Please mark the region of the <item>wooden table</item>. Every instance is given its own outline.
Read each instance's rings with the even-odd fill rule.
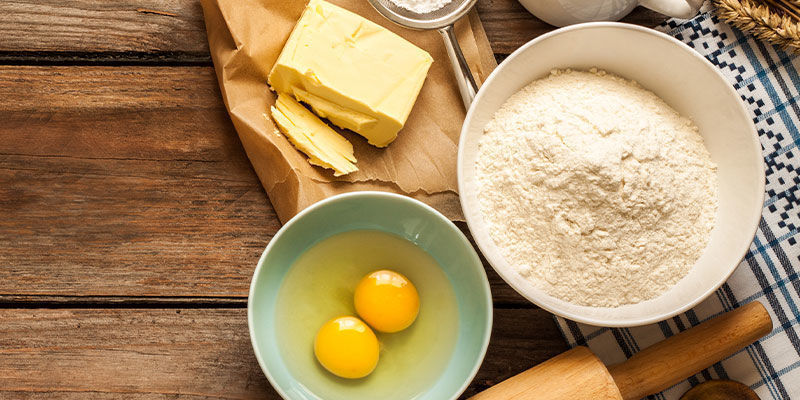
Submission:
[[[0,233],[0,398],[19,399],[56,398],[278,398],[258,367],[249,342],[246,319],[248,285],[258,257],[280,225],[244,153],[222,103],[207,46],[199,0],[5,0],[0,3]],[[470,395],[567,349],[551,315],[521,298],[487,266],[495,303],[495,323],[486,360],[466,395]],[[498,59],[551,27],[532,17],[513,0],[480,0],[478,10]],[[627,20],[651,26],[663,20],[651,12],[637,10]]]

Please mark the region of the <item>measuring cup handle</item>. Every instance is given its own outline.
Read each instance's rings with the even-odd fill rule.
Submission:
[[[456,80],[465,108],[469,108],[477,92],[477,86],[469,67],[458,42],[452,24],[443,28],[437,29],[443,38]]]
[[[692,18],[697,14],[703,3],[703,0],[640,0],[639,4],[644,7],[668,16],[677,18],[686,19]]]

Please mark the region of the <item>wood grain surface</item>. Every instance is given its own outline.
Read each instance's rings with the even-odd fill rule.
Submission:
[[[111,399],[277,398],[255,362],[247,334],[245,312],[248,285],[256,260],[280,225],[250,165],[222,104],[207,45],[199,0],[4,0],[0,6],[0,194],[0,399]],[[472,395],[567,349],[550,314],[532,305],[511,289],[487,266],[496,309],[492,340],[483,367],[465,395]],[[535,36],[554,29],[528,14],[515,0],[478,0],[478,10],[498,60]],[[625,20],[652,26],[664,18],[639,8]]]
[[[0,5],[0,13],[4,16],[0,23],[0,30],[4,33],[0,39],[0,50],[5,51],[48,52],[99,52],[185,53],[208,56],[208,47],[200,4],[198,0],[121,0],[117,1],[89,0],[4,0]]]
[[[0,269],[0,294],[160,296],[246,296],[252,270],[265,245],[280,226],[238,140],[222,104],[211,67],[19,67],[0,67],[0,114],[3,136],[14,139],[0,141],[0,211],[11,218],[0,218],[0,264],[14,267]]]
[[[0,343],[0,398],[130,398],[173,398],[278,399],[260,370],[249,342],[245,308],[222,309],[0,309],[0,319],[3,323]],[[537,362],[566,350],[560,334],[551,324],[541,324],[551,316],[539,309],[501,310],[495,312],[495,325],[486,359],[467,395],[474,393],[524,370]],[[536,341],[512,326],[525,326],[536,333]]]
[[[210,62],[201,8],[198,0],[4,0],[0,5],[0,33],[0,51],[13,53],[4,55],[9,59],[45,62],[48,57],[64,61],[83,57],[109,61],[143,61],[160,59],[164,61]],[[554,28],[533,17],[515,0],[480,0],[476,6],[495,53],[508,54],[526,42]],[[664,21],[663,16],[642,8],[638,8],[622,21],[652,26]],[[174,15],[153,14],[146,11],[160,11]]]

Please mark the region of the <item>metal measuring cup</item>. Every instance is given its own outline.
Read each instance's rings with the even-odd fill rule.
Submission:
[[[469,12],[478,0],[454,0],[437,10],[423,14],[416,13],[397,6],[389,0],[369,0],[370,4],[382,15],[391,21],[403,27],[420,30],[428,30],[437,29],[442,36],[446,47],[465,108],[468,109],[477,92],[477,85],[469,68],[456,38],[453,27],[454,23]]]

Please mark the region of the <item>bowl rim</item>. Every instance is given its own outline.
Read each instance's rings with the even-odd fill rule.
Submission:
[[[750,237],[755,237],[763,211],[765,183],[764,159],[761,150],[761,144],[754,125],[744,104],[739,100],[739,96],[719,69],[715,67],[704,57],[686,44],[664,33],[654,29],[627,23],[626,22],[591,22],[576,24],[557,29],[532,39],[513,52],[497,66],[483,83],[469,109],[460,133],[457,160],[458,189],[460,194],[464,193],[465,183],[464,170],[469,166],[464,165],[465,137],[476,112],[477,105],[503,73],[504,66],[526,52],[535,45],[552,37],[578,30],[611,28],[616,29],[624,29],[648,35],[676,46],[704,65],[718,79],[724,82],[728,96],[735,98],[738,105],[737,110],[743,114],[749,122],[746,129],[750,132],[751,147],[760,165],[758,190],[760,201],[752,215]],[[671,318],[692,308],[710,296],[726,282],[739,266],[749,250],[749,244],[736,252],[740,254],[737,262],[729,267],[712,286],[697,297],[672,311],[641,318],[614,319],[598,318],[588,315],[581,315],[559,309],[538,301],[538,296],[517,286],[509,276],[515,272],[496,267],[495,254],[486,251],[488,244],[482,242],[481,238],[473,235],[477,246],[488,262],[501,278],[518,293],[531,302],[551,313],[576,322],[603,327],[631,327],[647,325]],[[463,195],[459,195],[459,202],[471,233],[473,227],[483,223],[480,208],[470,213]]]
[[[471,251],[470,255],[480,267],[478,272],[483,276],[481,284],[487,305],[486,313],[487,319],[484,328],[485,334],[475,363],[465,380],[449,400],[455,400],[464,392],[474,379],[485,358],[492,333],[494,310],[492,293],[486,272],[478,254],[463,232],[451,221],[437,210],[427,204],[413,198],[395,193],[379,191],[355,191],[335,195],[324,199],[312,204],[299,212],[285,223],[270,240],[258,261],[254,270],[248,293],[247,312],[248,331],[252,348],[259,365],[273,388],[283,399],[290,399],[286,393],[272,374],[257,347],[257,341],[255,333],[253,297],[256,291],[256,282],[268,253],[290,227],[295,224],[306,215],[331,203],[342,201],[356,197],[381,197],[403,201],[421,208],[444,223]]]

